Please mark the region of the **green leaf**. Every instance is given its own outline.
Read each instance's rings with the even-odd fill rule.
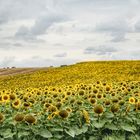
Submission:
[[[63,128],[52,128],[51,131],[56,132],[63,132]]]
[[[6,129],[6,130],[2,132],[2,136],[6,139],[7,138],[12,138],[15,134],[15,132],[13,133],[12,134],[11,129]]]
[[[53,137],[57,138],[57,140],[62,138],[64,136],[60,134],[55,134],[55,136]]]
[[[18,138],[20,138],[24,136],[27,136],[31,133],[28,131],[22,131],[18,132]]]
[[[51,138],[52,136],[51,132],[46,129],[43,129],[39,130],[38,136],[39,135],[45,138]]]
[[[110,125],[109,123],[105,125],[105,128],[107,128],[111,130],[118,130],[118,128],[115,124],[111,123]]]
[[[126,131],[128,131],[134,133],[134,132],[136,129],[137,128],[133,125],[132,127],[130,124],[124,124],[126,123],[122,124],[121,123],[121,128]]]
[[[97,121],[93,122],[93,126],[97,128],[101,128],[105,125],[106,121],[103,120],[98,122]]]
[[[108,118],[109,119],[114,117],[114,114],[109,112],[107,112],[104,114],[105,118]]]
[[[65,130],[65,132],[69,135],[74,138],[76,134],[74,129],[72,128],[68,129],[70,130]]]
[[[84,126],[83,125],[81,129],[83,133],[86,133],[88,131],[88,127],[89,126],[85,125]]]
[[[98,139],[94,136],[90,136],[89,139],[90,140],[96,140]]]
[[[121,136],[120,134],[120,136],[110,135],[111,136],[106,136],[102,139],[105,140],[125,140],[125,136]]]

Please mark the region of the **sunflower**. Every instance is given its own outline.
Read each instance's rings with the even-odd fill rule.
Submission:
[[[107,100],[104,101],[106,102],[104,102],[106,106],[109,106],[111,102],[110,101],[108,98]]]
[[[10,96],[10,100],[15,100],[16,98],[16,94],[13,94],[13,93],[8,96]]]
[[[116,103],[119,102],[118,98],[113,98],[112,101],[112,103]]]
[[[131,104],[135,104],[135,100],[136,101],[134,97],[130,97],[129,100],[130,105]]]
[[[49,113],[50,112],[54,112],[57,111],[57,107],[52,105],[51,104],[48,108]]]
[[[30,108],[31,104],[30,102],[24,102],[22,106],[24,106],[22,107],[26,109]]]
[[[5,94],[3,95],[2,96],[2,100],[5,104],[6,103],[10,102],[10,98],[9,95]]]
[[[47,108],[51,105],[49,103],[45,103],[44,106],[44,108]]]
[[[69,112],[72,112],[72,109],[69,107],[68,107],[65,109]]]
[[[99,115],[103,113],[104,109],[102,105],[98,104],[94,107],[94,112]]]
[[[71,105],[72,104],[75,102],[75,99],[73,98],[69,101]]]
[[[121,106],[125,104],[125,101],[121,100],[119,101],[119,105],[121,105]]]
[[[83,103],[83,102],[79,100],[75,103],[77,103],[77,105],[82,105]]]
[[[1,124],[4,120],[4,116],[1,112],[0,114],[0,122]]]
[[[25,115],[21,113],[17,113],[14,118],[15,121],[18,122],[22,122],[24,119]]]
[[[69,115],[67,110],[62,110],[60,111],[59,112],[59,116],[65,119],[65,118],[69,117],[67,116]]]
[[[53,94],[53,98],[55,98],[59,96],[57,95],[59,94],[55,93]]]
[[[106,91],[110,91],[111,89],[111,87],[107,86],[106,89]]]
[[[29,114],[27,114],[24,119],[24,121],[28,123],[29,124],[34,124],[38,121],[37,120],[33,115]]]
[[[140,110],[140,102],[137,102],[136,105],[136,109],[139,110]]]
[[[65,94],[69,96],[71,95],[71,92],[69,91]]]
[[[90,123],[90,119],[89,114],[86,110],[83,110],[83,116],[87,124],[88,123],[89,124]]]
[[[92,98],[90,99],[90,103],[95,104],[96,103],[96,99]]]
[[[0,103],[2,103],[2,96],[0,94]]]
[[[62,105],[63,104],[59,102],[57,103],[56,104],[57,109],[61,109],[60,108]]]
[[[114,96],[117,94],[113,93],[110,95]]]
[[[102,94],[97,94],[96,98],[97,97],[99,99],[101,99],[103,97]]]
[[[55,112],[51,113],[53,114],[48,115],[47,119],[50,120],[52,120],[55,116],[59,114],[59,112],[57,111]]]
[[[79,91],[79,96],[83,96],[85,94],[84,90],[80,90],[82,91]]]
[[[19,109],[21,104],[21,103],[20,99],[18,99],[12,102],[12,107],[16,109]]]
[[[98,92],[98,90],[97,89],[93,89],[93,93],[97,94]]]
[[[112,113],[115,113],[119,111],[119,105],[117,104],[113,104],[110,109]]]
[[[130,111],[130,105],[126,107],[125,111],[125,115],[128,114],[129,110]]]

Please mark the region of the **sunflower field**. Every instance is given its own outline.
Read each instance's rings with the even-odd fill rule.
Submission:
[[[43,68],[32,73],[0,76],[0,140],[140,140],[140,61],[102,61],[98,62],[84,62],[62,67],[48,68]]]

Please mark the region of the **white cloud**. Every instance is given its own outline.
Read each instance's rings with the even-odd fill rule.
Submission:
[[[104,55],[109,54],[115,52],[117,52],[117,49],[113,47],[107,46],[97,46],[95,47],[89,47],[84,50],[84,53],[87,54],[91,54]]]
[[[1,66],[15,65],[20,66],[30,66],[28,65],[37,66],[46,65],[52,63],[52,65],[66,63],[71,63],[69,62],[97,59],[97,60],[104,59],[125,59],[123,58],[132,59],[140,59],[140,55],[138,54],[139,50],[140,41],[137,40],[140,38],[140,18],[139,14],[140,10],[139,8],[140,4],[140,0],[60,0],[0,0],[0,58],[2,61],[0,62]],[[38,56],[33,58],[32,56]],[[5,58],[6,62],[3,62]],[[10,57],[12,61],[10,62]]]

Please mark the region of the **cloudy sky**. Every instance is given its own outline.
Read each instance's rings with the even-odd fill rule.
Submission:
[[[20,67],[31,67],[57,65],[66,64],[70,64],[75,63],[80,61],[95,60],[105,60],[140,59],[140,0],[0,0],[0,67],[9,67],[13,66]]]

